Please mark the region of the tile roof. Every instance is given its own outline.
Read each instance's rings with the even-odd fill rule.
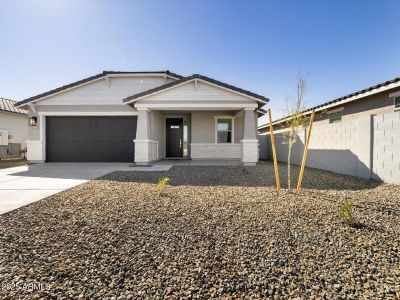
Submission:
[[[122,100],[125,103],[140,98],[144,96],[152,94],[175,86],[194,79],[199,79],[215,84],[246,95],[250,96],[259,100],[265,103],[269,102],[269,99],[265,97],[243,89],[227,84],[205,76],[198,74],[194,74],[188,77],[184,77],[176,81],[145,91],[128,97]]]
[[[395,83],[400,82],[400,77],[396,77],[396,78],[377,84],[361,90],[346,95],[324,103],[307,109],[301,112],[304,113],[308,113],[312,111],[314,109],[316,110],[325,106],[334,104],[336,103],[341,104],[338,102],[340,102],[349,98],[360,95],[364,93],[369,92],[382,87],[385,87],[391,84]],[[286,116],[281,118],[274,121],[272,122],[275,123],[279,123],[291,117],[292,116]],[[269,124],[265,124],[258,127],[260,129],[264,128],[269,126]]]
[[[29,111],[15,107],[14,104],[18,102],[8,99],[4,98],[0,98],[0,111],[4,111],[13,113],[27,115]]]
[[[175,78],[179,79],[183,78],[183,76],[173,73],[168,70],[164,71],[151,71],[137,72],[115,71],[103,71],[103,72],[72,83],[68,84],[41,94],[34,96],[18,102],[17,101],[16,106],[20,106],[27,103],[62,91],[82,84],[88,82],[92,81],[99,78],[105,77],[106,75],[121,74],[165,74]]]

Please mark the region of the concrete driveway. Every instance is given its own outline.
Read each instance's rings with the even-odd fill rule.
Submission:
[[[47,163],[45,164],[39,164],[3,169],[0,170],[0,214],[7,212],[57,193],[117,170],[126,168],[133,163]]]

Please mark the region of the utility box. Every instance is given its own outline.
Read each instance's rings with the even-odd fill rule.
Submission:
[[[8,144],[8,139],[9,135],[8,134],[8,130],[5,129],[1,129],[0,127],[0,146],[7,146]]]

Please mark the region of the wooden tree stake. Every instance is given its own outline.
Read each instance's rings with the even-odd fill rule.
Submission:
[[[270,132],[272,148],[274,164],[274,168],[275,174],[277,191],[281,190],[280,189],[280,180],[278,168],[276,153],[276,149],[275,144],[274,134],[272,122],[271,109],[268,110],[268,111],[270,126]]]
[[[310,117],[310,122],[306,139],[305,149],[304,150],[301,168],[298,181],[297,189],[298,193],[301,189],[302,181],[304,173],[305,166],[307,157],[308,149],[311,136],[311,132],[314,118],[315,114],[315,110],[312,110],[311,119]]]

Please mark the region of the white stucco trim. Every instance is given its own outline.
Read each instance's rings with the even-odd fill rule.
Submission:
[[[258,139],[244,139],[240,140],[241,144],[242,142],[249,143],[258,143]]]
[[[90,112],[74,111],[72,112],[39,112],[38,115],[47,116],[136,116],[139,114],[135,111],[129,112]]]
[[[241,160],[244,165],[249,165],[247,166],[255,165],[257,162],[259,158],[259,146],[258,139],[242,139],[241,142]]]
[[[235,117],[233,116],[214,116],[214,130],[215,140],[215,144],[234,144],[234,121]],[[217,134],[218,128],[218,120],[222,120],[220,119],[231,119],[232,123],[231,124],[231,142],[229,143],[218,143],[218,138]]]
[[[139,164],[143,164],[145,165],[157,160],[158,160],[159,154],[159,142],[155,140],[149,139],[134,139],[133,141],[135,144],[135,163]]]
[[[31,162],[43,162],[45,161],[45,157],[43,155],[43,145],[41,141],[39,140],[26,140],[28,152],[27,153],[27,160]]]
[[[176,103],[172,104],[164,103],[160,104],[152,103],[139,103],[134,105],[139,111],[139,108],[157,109],[168,110],[224,110],[235,109],[233,110],[248,108],[253,110],[257,108],[257,104],[241,104],[229,103],[225,104],[219,103],[195,103],[191,104],[187,103],[178,104]]]
[[[398,111],[400,110],[400,106],[396,107],[396,99],[400,97],[400,91],[398,92],[394,92],[396,93],[388,94],[390,95],[388,96],[393,98],[393,101],[394,111]]]
[[[38,112],[37,117],[38,115],[39,122],[37,130],[39,130],[39,140],[27,140],[28,154],[28,160],[33,161],[46,161],[46,116],[136,116],[138,112]]]
[[[33,112],[33,113],[37,114],[36,105],[35,103],[28,103],[28,105],[31,109]]]

